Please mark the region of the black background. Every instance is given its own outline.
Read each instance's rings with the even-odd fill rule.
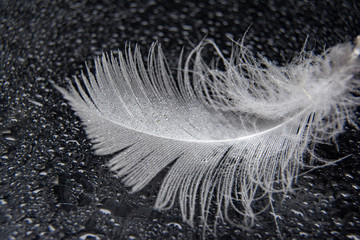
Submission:
[[[202,232],[201,227],[192,228],[183,223],[178,207],[162,213],[152,209],[162,177],[157,177],[141,192],[132,195],[104,165],[109,157],[99,157],[94,155],[79,121],[59,92],[53,88],[51,81],[65,87],[68,79],[85,69],[85,61],[92,67],[92,58],[104,51],[123,49],[126,42],[140,43],[144,54],[154,39],[160,42],[171,66],[175,66],[179,54],[183,45],[187,51],[205,37],[213,39],[224,49],[230,50],[231,42],[228,38],[241,39],[248,28],[245,42],[247,46],[279,64],[288,62],[299,53],[308,36],[307,48],[319,53],[326,47],[354,39],[360,32],[360,5],[359,1],[189,1],[113,1],[3,1],[0,6],[0,97],[0,239],[105,239],[200,239]],[[298,179],[294,191],[275,203],[280,231],[285,239],[360,239],[360,179],[359,152],[360,134],[353,128],[346,125],[346,132],[338,138],[339,152],[334,145],[318,147],[319,153],[326,158],[334,159],[354,154],[336,165],[316,170]],[[252,231],[245,231],[220,223],[217,235],[218,239],[279,239],[271,213],[261,215]],[[209,239],[214,237],[207,233],[204,238]]]

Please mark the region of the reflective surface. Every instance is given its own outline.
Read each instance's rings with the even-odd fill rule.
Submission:
[[[245,44],[280,64],[291,60],[301,49],[308,36],[307,48],[320,52],[325,45],[330,46],[353,39],[360,31],[358,13],[360,6],[351,1],[286,2],[271,1],[266,4],[241,1],[228,2],[222,1],[175,3],[158,3],[151,1],[146,4],[133,2],[101,3],[94,1],[67,2],[41,1],[29,3],[2,0],[0,14],[0,154],[0,239],[30,239],[34,238],[55,239],[199,239],[202,235],[202,227],[192,228],[182,222],[179,208],[175,208],[165,212],[159,212],[152,209],[162,177],[158,176],[141,192],[132,195],[104,165],[109,158],[95,156],[77,118],[57,91],[51,86],[52,81],[65,87],[66,78],[71,78],[85,69],[84,60],[92,67],[92,58],[104,51],[123,49],[127,41],[141,44],[145,54],[152,41],[160,40],[172,67],[176,68],[176,58],[184,45],[186,50],[205,37],[212,38],[221,46],[228,48],[232,45],[228,37],[240,39],[248,28]],[[333,239],[360,239],[360,174],[359,153],[360,135],[356,130],[349,128],[338,140],[339,153],[334,145],[319,147],[319,153],[325,158],[336,159],[350,154],[354,155],[333,166],[319,169],[299,178],[292,192],[283,197],[279,195],[274,203],[280,231],[284,238]],[[267,212],[260,215],[254,228],[249,232],[219,222],[217,234],[219,239],[253,238],[258,239],[279,239],[272,214]],[[205,233],[206,240],[214,237],[210,234]]]

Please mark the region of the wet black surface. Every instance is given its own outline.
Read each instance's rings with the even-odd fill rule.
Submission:
[[[192,228],[183,223],[178,207],[162,213],[152,209],[162,177],[158,176],[141,192],[132,195],[104,165],[108,158],[95,156],[80,124],[79,120],[50,82],[65,86],[67,79],[79,74],[85,67],[86,60],[91,67],[93,57],[104,51],[123,49],[127,41],[141,44],[144,53],[154,40],[160,41],[171,65],[175,66],[178,54],[183,46],[188,49],[205,37],[212,38],[223,48],[230,49],[231,42],[228,38],[240,39],[248,28],[246,42],[248,46],[280,64],[290,61],[301,49],[308,36],[308,48],[320,52],[324,47],[351,40],[360,32],[360,4],[355,1],[269,1],[265,4],[258,1],[221,1],[181,2],[153,1],[144,2],[106,1],[30,1],[3,1],[0,6],[0,135],[0,239],[199,239],[202,233],[201,227]],[[285,239],[360,239],[360,173],[359,154],[360,134],[349,126],[338,140],[339,153],[334,146],[325,146],[318,148],[323,157],[335,159],[349,154],[353,155],[334,166],[319,169],[299,178],[295,186],[298,190],[275,202],[279,228]],[[237,229],[226,224],[219,224],[218,239],[279,239],[272,216],[267,213],[260,216],[256,225],[251,231]],[[214,238],[207,233],[206,239]]]

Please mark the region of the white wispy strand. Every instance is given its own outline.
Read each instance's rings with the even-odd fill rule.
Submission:
[[[141,190],[165,167],[173,163],[162,183],[155,205],[156,209],[169,209],[178,200],[184,221],[193,226],[197,206],[199,207],[202,221],[207,228],[210,218],[224,220],[236,225],[252,225],[257,213],[253,209],[254,202],[265,197],[271,201],[271,195],[275,192],[289,190],[300,169],[311,165],[312,161],[303,159],[306,152],[314,158],[314,144],[327,142],[342,132],[346,122],[355,126],[354,112],[359,104],[359,63],[360,41],[358,37],[355,48],[351,43],[338,45],[317,56],[310,52],[304,52],[290,64],[280,67],[261,56],[255,56],[240,43],[236,43],[229,59],[225,58],[215,43],[211,41],[204,41],[194,48],[183,64],[179,60],[179,70],[175,80],[172,75],[159,44],[152,44],[145,66],[138,45],[132,51],[129,45],[125,51],[99,57],[95,59],[95,74],[89,72],[70,84],[69,90],[57,87],[83,121],[88,136],[94,144],[95,153],[101,155],[116,154],[107,165],[135,192]],[[203,58],[204,48],[212,47],[218,56],[215,67],[208,65]],[[210,214],[213,205],[216,212]]]

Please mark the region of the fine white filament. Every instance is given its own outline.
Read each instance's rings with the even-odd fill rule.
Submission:
[[[94,144],[95,153],[99,155],[115,154],[108,165],[133,192],[141,190],[161,171],[171,165],[159,191],[154,208],[162,210],[170,208],[178,201],[184,221],[192,225],[198,213],[205,227],[210,228],[209,221],[225,220],[236,225],[251,225],[260,209],[254,210],[253,204],[260,199],[270,199],[273,193],[290,189],[301,168],[310,167],[316,156],[314,149],[315,144],[328,142],[342,132],[346,122],[356,127],[354,112],[359,104],[360,37],[355,44],[339,44],[318,55],[303,51],[298,58],[286,66],[278,66],[261,56],[255,56],[240,43],[235,43],[229,58],[225,58],[215,43],[207,40],[201,43],[184,59],[180,56],[177,74],[172,74],[159,44],[153,44],[144,64],[138,45],[133,49],[127,46],[126,51],[95,58],[95,75],[90,70],[70,84],[69,90],[57,87],[81,119],[88,135]],[[204,50],[213,49],[218,57],[209,65],[204,59]]]

